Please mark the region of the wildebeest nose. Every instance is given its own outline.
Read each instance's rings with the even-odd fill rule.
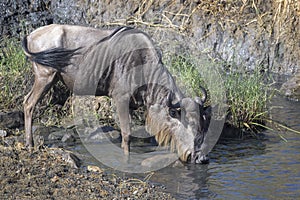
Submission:
[[[208,164],[209,162],[209,157],[206,155],[197,155],[195,159],[195,163],[198,164]]]

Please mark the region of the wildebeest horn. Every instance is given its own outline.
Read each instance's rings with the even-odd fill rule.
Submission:
[[[200,87],[202,93],[202,97],[200,98],[201,97],[196,97],[195,100],[198,104],[203,105],[204,105],[204,104],[207,99],[207,92],[205,88],[201,86]]]
[[[167,106],[170,108],[180,108],[180,104],[178,101],[176,104],[172,104],[172,93],[170,92],[167,97]]]

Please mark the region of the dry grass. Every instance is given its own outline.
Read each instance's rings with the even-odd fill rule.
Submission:
[[[98,26],[110,26],[123,25],[140,26],[172,30],[182,34],[189,34],[189,30],[194,16],[211,17],[215,18],[217,23],[225,30],[226,23],[239,25],[241,27],[246,27],[253,24],[261,28],[265,31],[272,33],[272,29],[278,37],[281,35],[283,30],[288,31],[291,28],[293,27],[294,23],[299,24],[300,9],[300,4],[298,0],[223,0],[213,1],[209,0],[195,1],[188,0],[181,3],[176,0],[169,1],[165,0],[163,1],[145,0],[141,1],[133,0],[129,2],[134,5],[138,5],[137,10],[133,11],[133,13],[123,18],[118,18],[112,21],[101,23],[97,23],[99,20],[95,17],[95,13],[99,13],[99,10],[95,9],[87,13],[89,22],[94,23],[96,22]],[[94,2],[94,7],[99,7],[98,3]],[[153,16],[153,11],[158,11],[154,14]],[[271,23],[271,27],[267,26]],[[286,27],[290,27],[290,28],[286,30]]]

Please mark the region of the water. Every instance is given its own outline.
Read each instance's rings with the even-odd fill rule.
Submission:
[[[155,172],[150,179],[151,183],[161,184],[165,186],[167,192],[171,193],[176,199],[275,199],[300,199],[300,135],[290,132],[283,132],[267,130],[263,132],[259,138],[243,139],[222,139],[215,147],[210,155],[211,159],[209,165],[195,165],[191,164],[167,167]],[[273,100],[270,110],[271,118],[285,123],[296,130],[300,130],[300,102],[295,102],[289,101],[283,97],[277,96]],[[86,163],[99,165],[100,163],[95,160],[87,155]],[[126,174],[129,176],[134,176],[144,179],[148,174]],[[287,143],[279,137],[278,132],[287,139]]]
[[[164,184],[167,191],[173,194],[176,199],[300,199],[300,135],[291,132],[281,133],[288,141],[286,142],[279,138],[277,131],[263,131],[263,138],[242,140],[243,139],[231,139],[223,140],[215,147],[211,153],[211,161],[209,165],[187,165],[184,167],[173,167],[166,168],[155,173],[151,180]],[[272,104],[274,108],[270,111],[273,118],[284,122],[296,130],[300,130],[300,103],[288,101],[281,97],[275,97]]]

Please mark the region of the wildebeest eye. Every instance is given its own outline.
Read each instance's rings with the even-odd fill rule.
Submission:
[[[169,111],[169,115],[173,118],[180,118],[180,109],[170,108]]]

